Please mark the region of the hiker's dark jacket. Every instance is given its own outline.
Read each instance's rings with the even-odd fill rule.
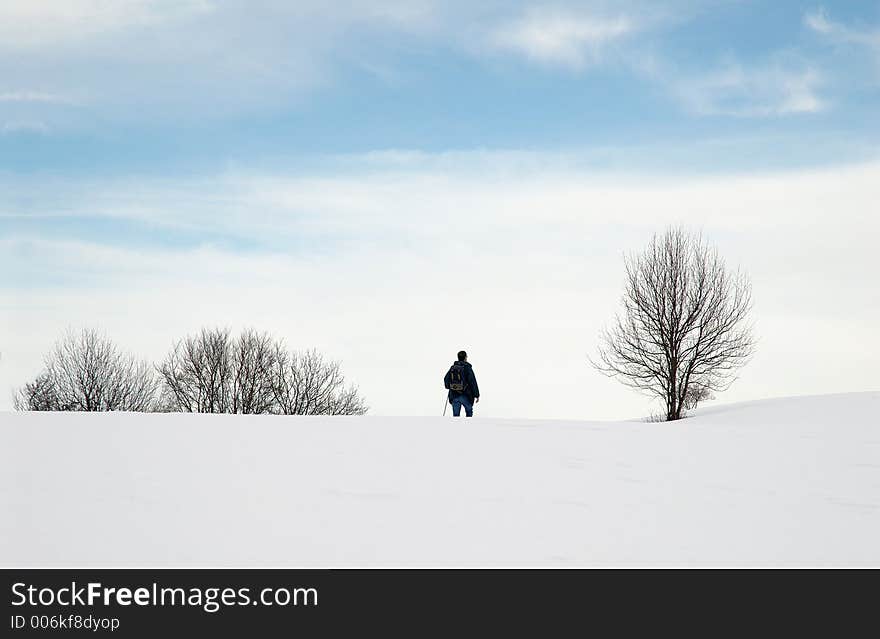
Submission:
[[[464,384],[464,388],[463,393],[472,404],[474,399],[480,396],[479,390],[475,376],[471,364],[467,362],[462,362],[456,361],[452,366],[462,366],[462,380]],[[452,369],[450,369],[446,374],[444,378],[444,386],[449,389]],[[459,394],[457,391],[449,390],[449,399],[451,401]]]

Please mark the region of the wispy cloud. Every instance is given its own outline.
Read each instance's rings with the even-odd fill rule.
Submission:
[[[340,250],[353,241],[362,249],[384,250],[388,245],[415,246],[418,242],[446,251],[450,210],[467,223],[486,250],[517,254],[529,246],[546,248],[549,252],[580,251],[581,233],[624,218],[629,225],[652,228],[659,219],[698,224],[711,218],[715,225],[763,228],[785,221],[822,219],[828,213],[822,200],[808,206],[786,206],[769,219],[756,203],[777,198],[779,180],[757,176],[719,177],[712,173],[700,176],[670,172],[672,149],[633,149],[635,155],[657,154],[666,161],[663,167],[624,172],[597,168],[590,159],[577,154],[489,152],[364,154],[344,157],[313,170],[276,173],[237,171],[197,178],[59,179],[32,178],[0,181],[0,221],[14,217],[50,225],[62,217],[79,222],[64,225],[66,237],[75,226],[91,237],[94,225],[123,221],[179,233],[180,244],[209,244],[217,237],[236,238],[251,246],[294,249],[298,252],[323,252],[329,245]],[[870,164],[848,172],[846,178],[863,187],[878,176],[878,165]],[[524,236],[519,225],[529,223],[540,209],[544,224]],[[123,242],[148,243],[156,240],[136,235],[118,238]],[[718,145],[706,148],[702,155],[731,152],[729,148]],[[857,198],[851,202],[856,209],[864,203]],[[44,222],[38,216],[54,216]]]
[[[79,124],[86,127],[98,117],[105,123],[201,121],[284,110],[321,90],[331,89],[347,69],[370,75],[372,80],[405,92],[407,80],[427,73],[399,55],[403,47],[435,54],[533,62],[538,73],[552,67],[578,71],[611,64],[635,82],[644,81],[645,58],[675,59],[662,31],[694,19],[707,4],[687,1],[652,3],[641,0],[577,2],[559,1],[542,7],[495,1],[472,3],[432,0],[351,1],[344,10],[313,0],[285,3],[262,1],[217,3],[204,0],[70,0],[58,3],[9,0],[0,3],[0,51],[12,49],[15,55],[0,55],[0,76],[6,78],[0,104],[7,106],[6,120],[22,119],[25,114],[8,112],[17,105],[82,104],[71,96],[88,96],[90,111],[77,114],[40,113],[40,118],[59,130]],[[811,67],[748,69],[732,64],[708,73],[704,61],[697,60],[697,71],[683,79],[677,72],[653,79],[680,98],[690,112],[753,117],[818,112],[827,105],[819,94],[821,74]],[[822,13],[810,18],[816,29],[838,29]]]
[[[0,103],[36,103],[55,104],[74,105],[80,102],[68,96],[50,92],[36,91],[10,91],[8,92],[0,92]]]
[[[492,30],[488,37],[488,46],[493,49],[518,53],[536,62],[579,69],[600,61],[606,48],[638,31],[638,24],[630,17],[625,15],[606,16],[583,14],[568,9],[530,9],[519,17],[504,23]]]
[[[37,0],[4,0],[0,5],[0,48],[29,48],[47,45],[62,46],[79,42],[87,42],[97,34],[112,34],[134,27],[148,27],[211,11],[214,5],[208,0],[65,0],[61,2],[49,2]]]
[[[690,111],[700,115],[722,115],[740,117],[767,117],[797,114],[808,114],[821,112],[828,107],[828,102],[818,93],[823,81],[821,73],[815,68],[808,66],[795,67],[777,64],[749,68],[735,62],[729,62],[717,70],[709,73],[687,77],[677,77],[670,80],[672,91]]]
[[[0,132],[5,135],[21,133],[36,134],[46,135],[50,133],[50,128],[45,122],[38,120],[11,120],[3,123],[0,128]]]
[[[5,78],[6,102],[50,102],[62,96],[87,95],[94,108],[80,119],[99,117],[117,121],[149,119],[155,121],[232,116],[269,110],[298,102],[302,95],[332,84],[339,67],[351,61],[371,69],[382,68],[383,61],[372,45],[393,34],[399,36],[431,30],[436,0],[373,2],[357,0],[342,7],[312,0],[289,3],[266,0],[215,2],[202,0],[68,0],[64,2],[36,2],[32,0],[4,0],[0,7],[0,77]],[[41,91],[13,91],[36,80]],[[52,124],[61,128],[76,120],[59,116]]]
[[[856,27],[847,25],[843,23],[831,20],[823,8],[804,15],[804,24],[810,29],[832,43],[841,47],[845,46],[861,52],[866,52],[880,73],[880,27]]]
[[[701,71],[682,71],[681,66],[673,63],[664,48],[645,47],[645,36],[654,34],[661,26],[683,20],[665,14],[641,10],[635,5],[621,5],[628,10],[617,13],[587,13],[582,10],[555,8],[532,8],[494,28],[486,38],[491,51],[517,54],[540,64],[579,70],[617,60],[632,72],[634,80],[649,78],[675,97],[687,111],[699,115],[714,115],[744,118],[758,118],[817,113],[828,109],[829,101],[821,95],[824,78],[817,65],[780,54],[763,63],[745,65],[732,58],[713,69],[709,61],[700,61]]]
[[[848,26],[830,19],[824,8],[804,15],[804,24],[817,33],[827,36],[837,41],[867,46],[876,49],[880,53],[880,28],[857,28]]]

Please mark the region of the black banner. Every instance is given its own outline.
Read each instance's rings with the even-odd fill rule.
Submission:
[[[754,634],[788,633],[800,629],[841,637],[876,623],[876,573],[870,571],[646,570],[414,570],[51,569],[42,570],[4,569],[5,636],[54,636],[76,634],[122,637],[193,636],[258,636],[262,633],[310,636],[337,636],[354,633],[375,636],[420,636],[439,632],[451,636],[509,633],[555,636],[598,632],[629,636],[662,633],[712,635],[726,631]]]

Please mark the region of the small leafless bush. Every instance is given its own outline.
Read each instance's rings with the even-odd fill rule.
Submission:
[[[228,329],[202,329],[199,333],[187,337],[176,344],[158,369],[163,381],[163,406],[168,410],[187,412],[255,414],[269,412],[273,401],[273,390],[270,384],[275,351],[273,341],[268,335],[250,330],[243,331],[238,338],[233,338]]]
[[[311,415],[361,415],[366,413],[368,409],[355,386],[346,386],[339,362],[325,360],[321,354],[314,350],[299,352],[288,352],[280,348],[276,352],[276,364],[273,386],[275,390],[276,410],[282,414]]]
[[[367,408],[354,386],[346,386],[339,362],[327,361],[316,351],[290,352],[282,342],[262,333],[247,329],[234,339],[228,329],[205,329],[178,342],[158,369],[163,379],[163,410],[206,413],[333,415],[365,414]]]
[[[688,411],[696,409],[699,404],[708,401],[714,400],[715,396],[709,388],[700,385],[696,383],[692,383],[687,390],[684,400],[684,409]]]
[[[24,385],[16,394],[14,405],[18,410],[49,411],[151,411],[156,407],[158,380],[149,364],[119,350],[115,344],[95,330],[85,329],[78,332],[70,330],[59,340],[44,360],[44,370],[32,381]]]

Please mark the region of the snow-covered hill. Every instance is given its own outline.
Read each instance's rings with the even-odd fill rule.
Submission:
[[[250,416],[107,414],[0,414],[0,565],[115,566],[323,566],[880,565],[880,392],[760,401],[705,409],[677,423],[622,423],[387,417],[319,418]]]

